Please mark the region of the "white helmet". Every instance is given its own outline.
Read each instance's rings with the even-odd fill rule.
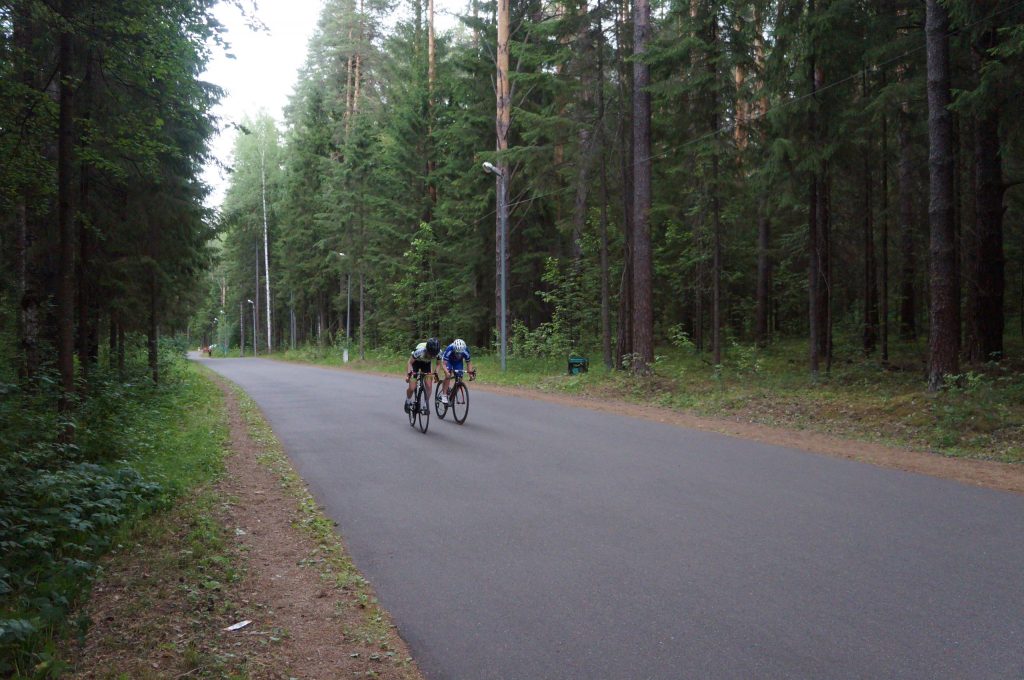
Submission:
[[[466,343],[461,339],[455,339],[452,344],[454,352],[463,355],[466,353],[467,349]]]

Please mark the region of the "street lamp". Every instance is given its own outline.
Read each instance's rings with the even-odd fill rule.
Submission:
[[[349,342],[351,338],[351,271],[347,275],[346,311],[346,341]],[[341,258],[347,257],[344,252],[335,252]]]
[[[507,228],[508,208],[507,204],[508,186],[507,172],[488,162],[484,162],[483,167],[485,171],[495,175],[499,178],[499,186],[497,200],[497,209],[499,224],[500,297],[500,317],[499,324],[500,346],[500,361],[502,373],[506,370],[507,331],[506,327],[507,309],[507,267],[506,263],[507,243]]]
[[[254,305],[254,301],[251,299],[247,299],[248,304],[251,306],[253,314],[253,343],[254,347],[253,350],[253,357],[257,356],[257,334],[257,323]]]

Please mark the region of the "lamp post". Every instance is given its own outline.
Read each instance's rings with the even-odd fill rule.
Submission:
[[[345,320],[346,324],[346,342],[350,341],[351,337],[351,272],[347,273],[346,312]],[[341,258],[345,258],[348,256],[343,252],[335,252]]]
[[[254,346],[253,357],[257,356],[257,346],[256,342],[257,334],[257,322],[256,318],[254,301],[251,299],[247,299],[247,301],[250,305],[252,309],[253,313],[253,340]]]
[[[497,200],[497,210],[500,234],[499,243],[500,278],[500,317],[499,324],[500,346],[500,362],[502,373],[506,370],[507,331],[506,327],[507,311],[507,266],[506,262],[507,244],[507,219],[508,208],[507,204],[508,186],[507,170],[499,168],[488,162],[484,162],[483,167],[485,171],[498,176],[499,184]]]
[[[240,357],[244,357],[244,331],[245,327],[244,318],[244,304],[241,300],[239,303],[239,319],[240,341]]]
[[[218,326],[219,330],[218,335],[218,342],[221,347],[222,356],[227,356],[226,339],[225,339],[227,331],[227,321],[225,313],[221,308],[220,313]]]

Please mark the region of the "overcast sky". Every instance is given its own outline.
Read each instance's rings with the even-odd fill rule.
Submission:
[[[233,60],[221,52],[215,53],[203,78],[224,88],[227,92],[214,113],[221,118],[222,132],[215,137],[211,145],[214,158],[224,165],[229,165],[236,132],[227,125],[240,122],[246,115],[255,116],[262,108],[281,123],[283,119],[283,110],[294,87],[299,69],[305,61],[307,45],[313,34],[323,4],[322,0],[259,0],[256,15],[268,31],[252,31],[238,9],[226,4],[217,6],[216,16],[227,29]],[[220,207],[227,184],[227,175],[215,162],[206,167],[204,179],[215,189],[207,202],[211,207]],[[455,21],[447,7],[455,8],[465,4],[463,0],[436,0],[437,27],[440,32],[454,25]]]

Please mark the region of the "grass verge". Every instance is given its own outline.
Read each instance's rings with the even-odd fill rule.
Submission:
[[[99,560],[107,551],[120,549],[172,507],[187,490],[215,478],[222,469],[225,435],[222,400],[215,386],[192,365],[179,361],[169,364],[158,388],[144,383],[94,382],[94,393],[78,414],[78,434],[75,447],[29,438],[7,443],[3,458],[6,489],[0,505],[0,540],[5,548],[0,573],[0,674],[15,677],[45,677],[59,674],[67,667],[58,649],[58,639],[69,633],[85,634],[90,622],[86,615],[72,613],[87,596],[101,569]],[[32,415],[37,427],[47,415]]]

